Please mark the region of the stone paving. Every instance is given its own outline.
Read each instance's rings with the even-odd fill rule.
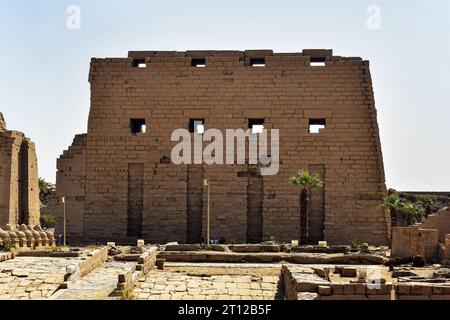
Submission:
[[[17,257],[14,259],[0,263],[0,300],[36,300],[49,298],[59,287],[64,280],[64,276],[66,272],[66,267],[71,264],[77,264],[80,258],[59,258],[37,257]]]
[[[137,262],[108,261],[81,279],[69,284],[68,289],[60,290],[50,299],[61,300],[95,300],[116,299],[112,294],[117,287],[118,277],[119,273],[125,273],[134,269]]]
[[[136,299],[143,300],[266,300],[283,299],[283,295],[282,284],[279,276],[264,276],[238,275],[206,275],[198,276],[172,272],[153,272],[140,280],[134,291]]]

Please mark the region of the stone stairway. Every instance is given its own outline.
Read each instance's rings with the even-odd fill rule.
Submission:
[[[134,270],[136,263],[134,262],[108,261],[82,278],[72,283],[69,283],[68,289],[62,289],[57,291],[50,299],[57,300],[96,300],[117,299],[112,295],[117,286],[119,274]]]

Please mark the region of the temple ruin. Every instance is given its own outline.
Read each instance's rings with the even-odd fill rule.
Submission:
[[[286,241],[300,238],[299,190],[287,182],[301,168],[317,174],[325,181],[325,187],[312,192],[310,199],[309,235],[312,243],[323,240],[336,244],[360,241],[378,245],[389,243],[390,221],[388,214],[381,206],[381,201],[386,192],[383,164],[369,62],[360,58],[335,56],[331,50],[315,49],[294,53],[275,53],[271,50],[166,52],[162,51],[131,51],[126,58],[93,58],[90,67],[91,103],[87,134],[77,135],[72,144],[57,161],[57,195],[65,198],[68,240],[74,242],[114,241],[128,243],[141,239],[153,242],[174,241],[196,243],[206,236],[207,206],[207,189],[202,180],[209,180],[211,203],[211,236],[225,238],[227,242],[258,242],[271,239]],[[171,162],[171,150],[176,143],[171,141],[171,133],[177,128],[187,128],[194,134],[196,125],[223,130],[230,128],[248,129],[256,125],[280,130],[280,167],[277,175],[261,177],[259,165],[248,164],[222,165],[176,165]],[[58,219],[57,232],[62,233],[62,204],[55,209]]]
[[[40,211],[37,160],[35,148],[35,144],[22,133],[17,131],[7,130],[6,123],[0,111],[0,227],[9,224],[15,226],[21,224],[34,225],[39,224]]]

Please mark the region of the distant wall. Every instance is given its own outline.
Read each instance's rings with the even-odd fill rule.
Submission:
[[[67,235],[68,243],[78,243],[83,241],[84,229],[84,206],[85,198],[86,144],[86,135],[77,135],[74,139],[72,145],[60,157],[57,161],[56,191],[57,198],[48,205],[47,210],[56,216],[56,224],[55,235],[63,234],[64,211],[64,207],[61,201],[61,197],[65,197]]]
[[[34,225],[39,223],[40,215],[39,193],[37,160],[35,146],[23,133],[15,131],[0,131],[0,225],[9,224],[13,225],[25,223]]]

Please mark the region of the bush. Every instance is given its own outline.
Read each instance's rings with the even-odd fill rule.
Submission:
[[[356,241],[352,241],[350,244],[351,249],[354,250],[361,250],[361,248],[363,244],[362,242],[358,241],[354,240]]]
[[[123,291],[122,291],[119,296],[119,300],[136,300],[137,298],[132,289],[127,289]]]
[[[11,238],[9,237],[5,239],[3,243],[0,247],[0,251],[8,252],[12,251],[11,250],[14,246],[14,244]]]
[[[42,214],[40,220],[42,227],[47,228],[54,228],[56,223],[56,217],[50,214]]]

